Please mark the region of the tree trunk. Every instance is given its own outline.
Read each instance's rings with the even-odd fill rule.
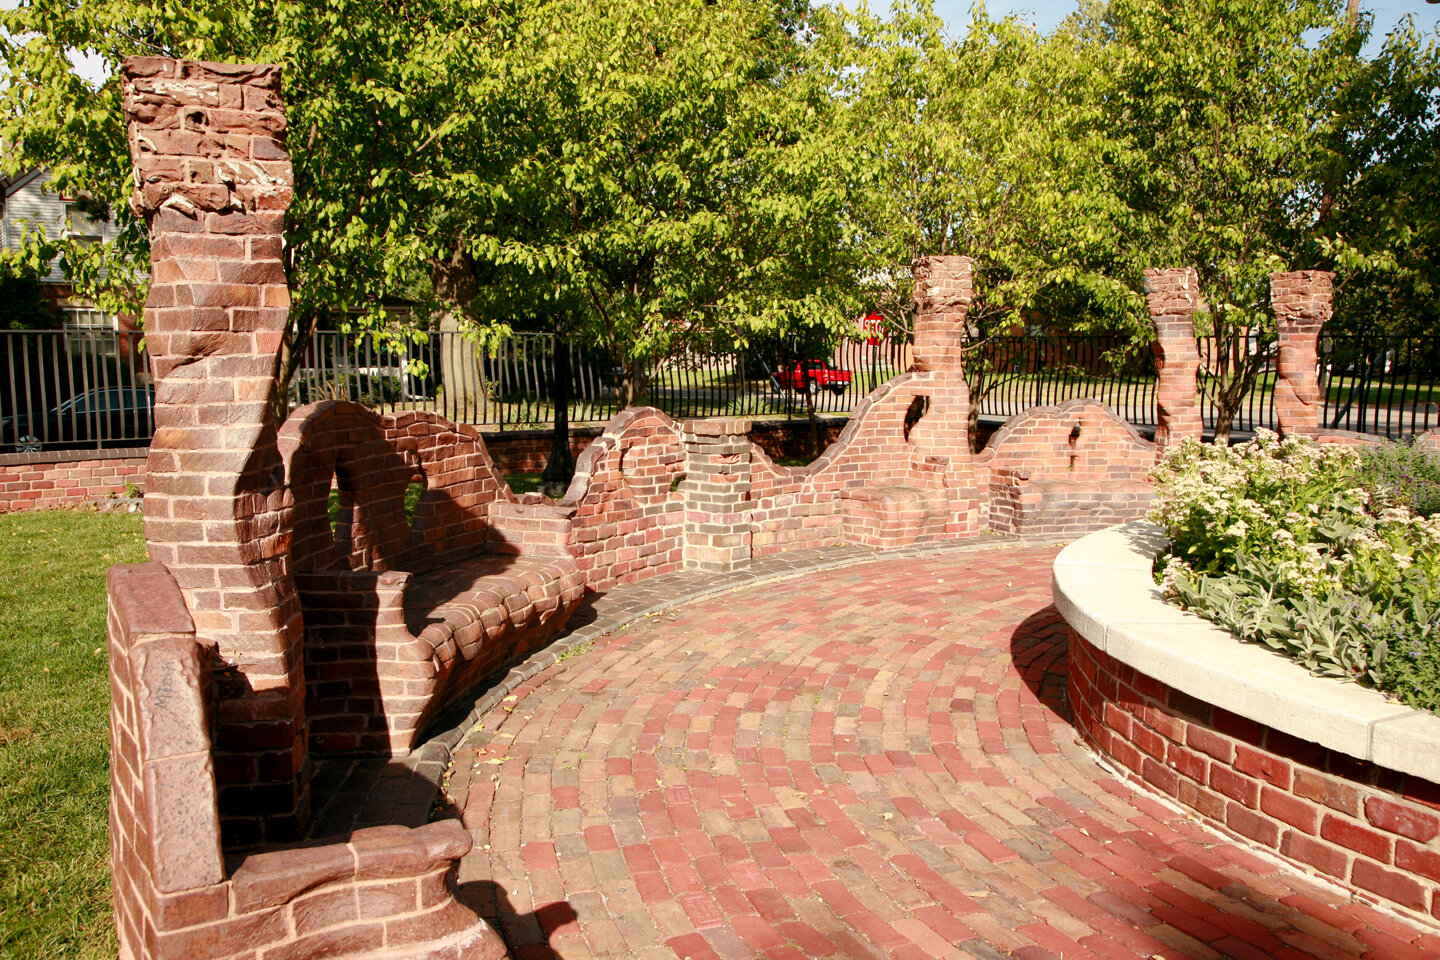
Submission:
[[[621,365],[621,408],[635,407],[646,386],[645,363],[643,359],[638,358],[627,361]]]
[[[442,402],[445,415],[459,423],[482,423],[486,421],[486,397],[484,377],[474,346],[463,334],[468,308],[479,292],[470,255],[462,249],[455,249],[448,260],[431,262],[431,277],[435,292],[444,305],[440,318],[440,366],[439,377],[443,392]]]
[[[558,499],[563,497],[574,475],[575,461],[571,450],[568,423],[568,408],[571,375],[569,340],[558,331],[555,336],[552,396],[554,407],[554,421],[551,452],[542,476],[542,489],[546,496]]]
[[[290,411],[290,386],[309,349],[311,339],[318,322],[318,315],[312,311],[298,317],[292,316],[285,335],[281,339],[281,348],[277,357],[275,380],[271,403],[278,423],[283,423]]]

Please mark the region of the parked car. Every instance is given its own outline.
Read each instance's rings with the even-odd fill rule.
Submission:
[[[72,397],[47,412],[22,413],[0,420],[0,446],[9,446],[16,452],[34,452],[65,447],[94,446],[134,446],[148,443],[153,431],[153,388],[137,385],[87,391]]]
[[[778,369],[774,378],[781,388],[802,391],[812,396],[817,395],[820,389],[826,389],[837,395],[842,395],[853,380],[852,371],[831,367],[826,361],[811,359],[796,362]]]

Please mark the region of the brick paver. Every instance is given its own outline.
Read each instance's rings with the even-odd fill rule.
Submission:
[[[747,587],[660,614],[601,637],[515,687],[456,751],[448,793],[477,841],[459,873],[464,897],[498,924],[517,957],[796,958],[1186,958],[1396,958],[1440,955],[1440,940],[1246,851],[1119,780],[1080,745],[1064,714],[1065,627],[1050,603],[1050,564],[1056,548],[1031,542],[894,558]]]

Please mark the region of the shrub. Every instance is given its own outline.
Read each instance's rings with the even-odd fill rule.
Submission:
[[[1249,641],[1263,643],[1289,656],[1319,675],[1348,678],[1384,689],[1409,704],[1436,710],[1440,701],[1440,520],[1417,515],[1355,450],[1262,432],[1254,441],[1231,448],[1206,446],[1190,440],[1169,453],[1156,469],[1157,495],[1150,517],[1172,537],[1171,549],[1156,560],[1161,582],[1170,598]]]
[[[1428,517],[1440,512],[1440,454],[1411,442],[1398,442],[1388,441],[1382,445],[1368,449],[1362,454],[1360,479],[1372,495],[1393,503],[1406,505],[1417,514]]]

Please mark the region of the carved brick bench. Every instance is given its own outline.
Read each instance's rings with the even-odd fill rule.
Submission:
[[[1156,446],[1140,437],[1133,427],[1098,400],[1080,398],[1055,406],[1034,407],[1006,423],[977,458],[977,466],[989,471],[989,528],[1003,533],[1071,535],[1084,533],[1143,516],[1152,499],[1153,485],[1147,478],[1159,455]]]
[[[216,782],[209,722],[215,713],[214,646],[199,641],[178,586],[161,563],[112,566],[107,582],[111,605],[108,636],[112,669],[112,799],[110,816],[111,860],[121,958],[210,958],[387,956],[409,960],[500,960],[508,955],[499,937],[456,897],[455,863],[471,849],[471,837],[457,819],[412,828],[386,825],[303,846],[225,857],[222,852],[219,807],[224,800]]]
[[[844,538],[849,542],[882,549],[898,547],[943,534],[950,511],[946,490],[896,484],[887,484],[846,490],[841,493]]]
[[[570,526],[564,512],[544,504],[519,502],[496,473],[478,432],[423,412],[384,417],[350,402],[328,401],[298,410],[282,428],[279,442],[294,503],[293,567],[305,623],[306,708],[312,750],[403,756],[435,713],[491,673],[539,648],[562,629],[584,592],[583,577],[566,547]],[[332,481],[340,503],[332,521]]]

